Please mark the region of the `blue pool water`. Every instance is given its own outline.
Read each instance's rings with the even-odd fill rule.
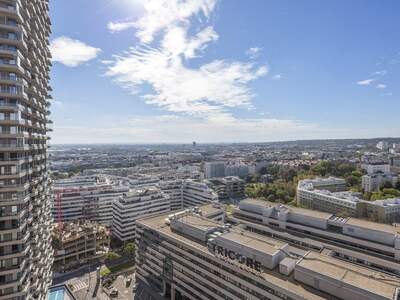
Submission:
[[[49,295],[48,300],[64,300],[64,296],[65,292],[64,288],[59,288],[61,289],[51,290],[49,293]]]

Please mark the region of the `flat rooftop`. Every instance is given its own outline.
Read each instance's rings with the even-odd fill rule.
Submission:
[[[258,199],[251,198],[247,198],[247,199],[240,201],[240,204],[246,204],[257,205],[265,207],[273,207],[277,205],[277,203],[274,203]]]
[[[294,280],[293,276],[287,276],[280,274],[278,270],[268,270],[264,269],[261,276],[264,280],[278,287],[285,288],[302,297],[309,300],[316,300],[329,299],[331,296],[318,290]],[[171,214],[169,213],[164,214],[137,221],[137,223],[157,231],[159,233],[164,236],[179,242],[180,244],[184,244],[191,248],[193,248],[204,256],[215,257],[215,255],[209,251],[206,245],[194,241],[178,233],[171,231],[170,226],[165,223],[165,219]],[[267,237],[257,235],[260,240],[273,241],[275,244],[275,240]],[[253,247],[268,247],[263,245],[261,246],[256,243]]]
[[[392,234],[399,234],[400,232],[400,227],[397,227],[392,225],[381,223],[371,222],[366,220],[354,218],[349,218],[346,223],[346,225],[350,225],[365,228],[371,230],[373,230],[387,233]]]
[[[397,288],[400,287],[400,278],[387,275],[383,273],[374,271],[367,268],[356,265],[339,260],[326,255],[310,251],[298,264],[300,266],[316,273],[341,282],[344,284],[354,286],[354,287],[366,290],[372,293],[391,300]]]
[[[202,205],[201,207],[201,211],[203,216],[213,215],[219,213],[219,212],[223,212],[223,208],[221,204],[221,207],[219,204],[209,203],[210,204]]]
[[[232,231],[225,233],[218,238],[228,240],[244,246],[242,247],[250,248],[260,252],[272,255],[288,244],[286,243],[272,239],[259,238],[249,234],[237,231]]]
[[[186,224],[192,227],[203,231],[207,231],[221,226],[222,225],[214,221],[207,219],[206,218],[191,214],[187,214],[179,217],[174,221]],[[172,219],[171,222],[173,222]]]
[[[327,219],[331,218],[332,214],[318,211],[291,206],[285,204],[275,203],[257,199],[249,198],[250,199],[243,200],[239,203],[261,206],[261,207],[270,208],[285,209],[292,213],[299,214],[307,216],[316,218]]]
[[[289,211],[296,214],[299,214],[311,217],[318,218],[326,220],[330,219],[332,216],[332,214],[309,209],[302,208],[291,206],[285,206],[288,207]]]

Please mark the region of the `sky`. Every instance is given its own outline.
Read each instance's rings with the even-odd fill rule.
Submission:
[[[400,1],[388,0],[172,0],[51,0],[50,13],[53,25],[50,46],[53,58],[52,77],[53,99],[51,118],[53,122],[52,144],[91,143],[184,143],[259,142],[312,139],[400,137],[400,23],[398,19]]]

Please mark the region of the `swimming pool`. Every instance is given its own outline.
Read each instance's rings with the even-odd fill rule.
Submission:
[[[61,288],[60,288],[53,290],[50,291],[49,294],[48,300],[64,300],[65,290],[62,286]]]
[[[68,289],[65,285],[58,285],[60,286],[55,286],[52,288],[50,288],[49,294],[48,296],[48,300],[73,300],[75,299]]]

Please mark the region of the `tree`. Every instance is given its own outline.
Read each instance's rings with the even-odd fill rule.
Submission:
[[[115,252],[110,252],[106,254],[106,260],[112,261],[111,260],[119,259],[121,256]]]
[[[400,197],[400,191],[396,190],[398,189],[390,188],[385,188],[381,190],[383,191],[381,192],[385,195],[383,196],[387,196]]]
[[[136,248],[135,244],[133,243],[127,243],[124,247],[123,251],[125,255],[129,256],[133,256],[135,254]]]
[[[389,189],[393,188],[393,186],[391,182],[389,181],[387,181],[383,183],[382,189]]]
[[[272,194],[270,194],[266,199],[266,200],[271,202],[275,202],[275,196]]]
[[[347,186],[351,187],[358,186],[360,183],[360,177],[357,177],[353,175],[349,175],[351,176],[347,176],[346,179]]]

